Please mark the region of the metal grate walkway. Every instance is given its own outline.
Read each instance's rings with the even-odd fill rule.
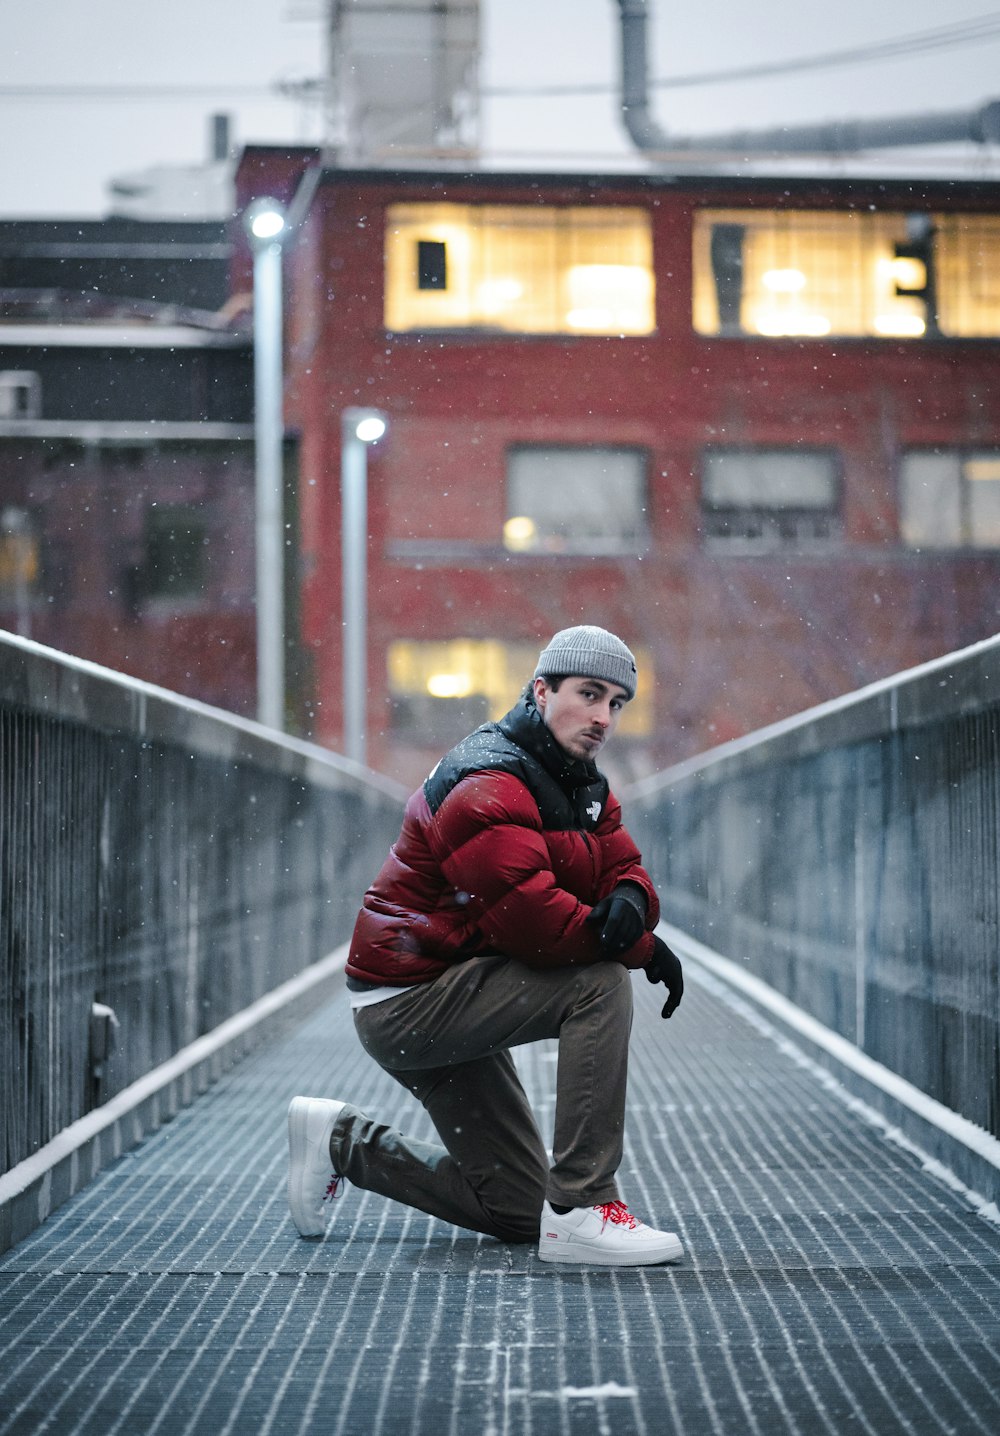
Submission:
[[[689,963],[686,1001],[668,1025],[659,1020],[657,994],[639,979],[623,1194],[644,1219],[679,1230],[689,1254],[681,1266],[617,1272],[543,1267],[531,1248],[509,1247],[446,1226],[357,1190],[349,1191],[323,1244],[298,1240],[285,1212],[284,1113],[293,1093],[340,1096],[414,1130],[425,1121],[416,1105],[363,1055],[342,999],[324,1007],[302,1028],[230,1072],[216,1087],[112,1167],[0,1262],[0,1433],[147,1436],[315,1433],[319,1436],[574,1436],[680,1433],[691,1436],[983,1433],[1000,1432],[1000,1230],[855,1111],[841,1090],[769,1033],[716,979]],[[544,1125],[550,1117],[554,1047],[524,1049],[518,1059]]]

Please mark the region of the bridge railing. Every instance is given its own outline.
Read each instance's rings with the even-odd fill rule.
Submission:
[[[629,822],[657,879],[667,920],[734,960],[885,1067],[992,1134],[1000,1137],[1000,638],[994,638],[729,744],[635,786],[628,795]]]
[[[326,954],[348,937],[361,897],[397,833],[404,793],[386,779],[316,747],[7,635],[0,635],[0,1104],[3,1172],[33,1153],[79,1118]],[[115,1019],[119,1024],[114,1051],[107,1051]]]

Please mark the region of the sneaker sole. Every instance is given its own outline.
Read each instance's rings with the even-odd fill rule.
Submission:
[[[554,1263],[615,1267],[654,1265],[679,1260],[684,1256],[682,1243],[675,1237],[670,1243],[665,1242],[641,1252],[615,1253],[587,1243],[566,1242],[547,1246],[539,1245],[539,1257],[543,1262]]]

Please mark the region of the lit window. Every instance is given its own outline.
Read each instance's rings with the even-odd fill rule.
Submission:
[[[710,546],[756,551],[824,545],[839,536],[838,493],[838,464],[834,452],[826,450],[790,449],[738,449],[712,448],[704,452],[702,463],[702,493],[704,533]]]
[[[961,453],[954,451],[930,450],[909,452],[903,456],[900,471],[900,528],[902,539],[908,546],[927,549],[976,548],[1000,548],[1000,451]]]
[[[935,218],[935,256],[940,330],[946,335],[971,338],[1000,336],[1000,218],[980,215],[944,215]]]
[[[200,595],[204,587],[207,573],[207,532],[204,514],[197,506],[186,504],[158,504],[150,507],[146,513],[145,550],[141,581],[143,593],[147,597],[188,598]]]
[[[388,210],[385,255],[385,324],[391,330],[478,328],[520,333],[647,334],[655,329],[651,226],[647,212],[637,208],[468,205],[427,203],[394,205]]]
[[[35,591],[40,575],[39,542],[35,517],[27,510],[14,505],[9,505],[0,510],[0,602],[22,603]]]
[[[622,553],[644,546],[647,534],[646,511],[646,454],[639,449],[595,446],[516,446],[507,451],[505,547],[513,551],[536,551],[542,553]]]
[[[440,642],[430,642],[402,639],[389,644],[388,675],[394,733],[401,738],[440,750],[454,743],[484,721],[499,719],[514,705],[534,671],[543,640],[534,645],[505,643],[498,640],[462,639]],[[652,702],[653,677],[648,653],[634,647],[640,679],[636,697],[626,705],[616,736],[642,738],[652,733]]]
[[[771,337],[879,336],[910,339],[938,331],[940,302],[934,274],[935,221],[928,215],[860,212],[705,210],[695,216],[693,315],[694,329],[705,335],[761,335]]]

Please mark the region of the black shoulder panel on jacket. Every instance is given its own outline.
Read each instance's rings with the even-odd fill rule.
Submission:
[[[424,782],[423,789],[431,812],[435,814],[452,789],[464,778],[475,772],[494,771],[509,773],[524,783],[537,803],[543,828],[551,830],[590,829],[595,827],[606,802],[608,790],[606,780],[594,770],[595,782],[562,784],[535,756],[505,734],[498,723],[488,723],[481,726],[447,753]]]
[[[496,723],[488,723],[480,726],[448,752],[435,767],[424,783],[424,793],[433,814],[437,811],[454,786],[470,773],[480,771],[498,771],[511,772],[525,781],[525,776],[521,770],[527,756],[521,748],[504,735]]]

